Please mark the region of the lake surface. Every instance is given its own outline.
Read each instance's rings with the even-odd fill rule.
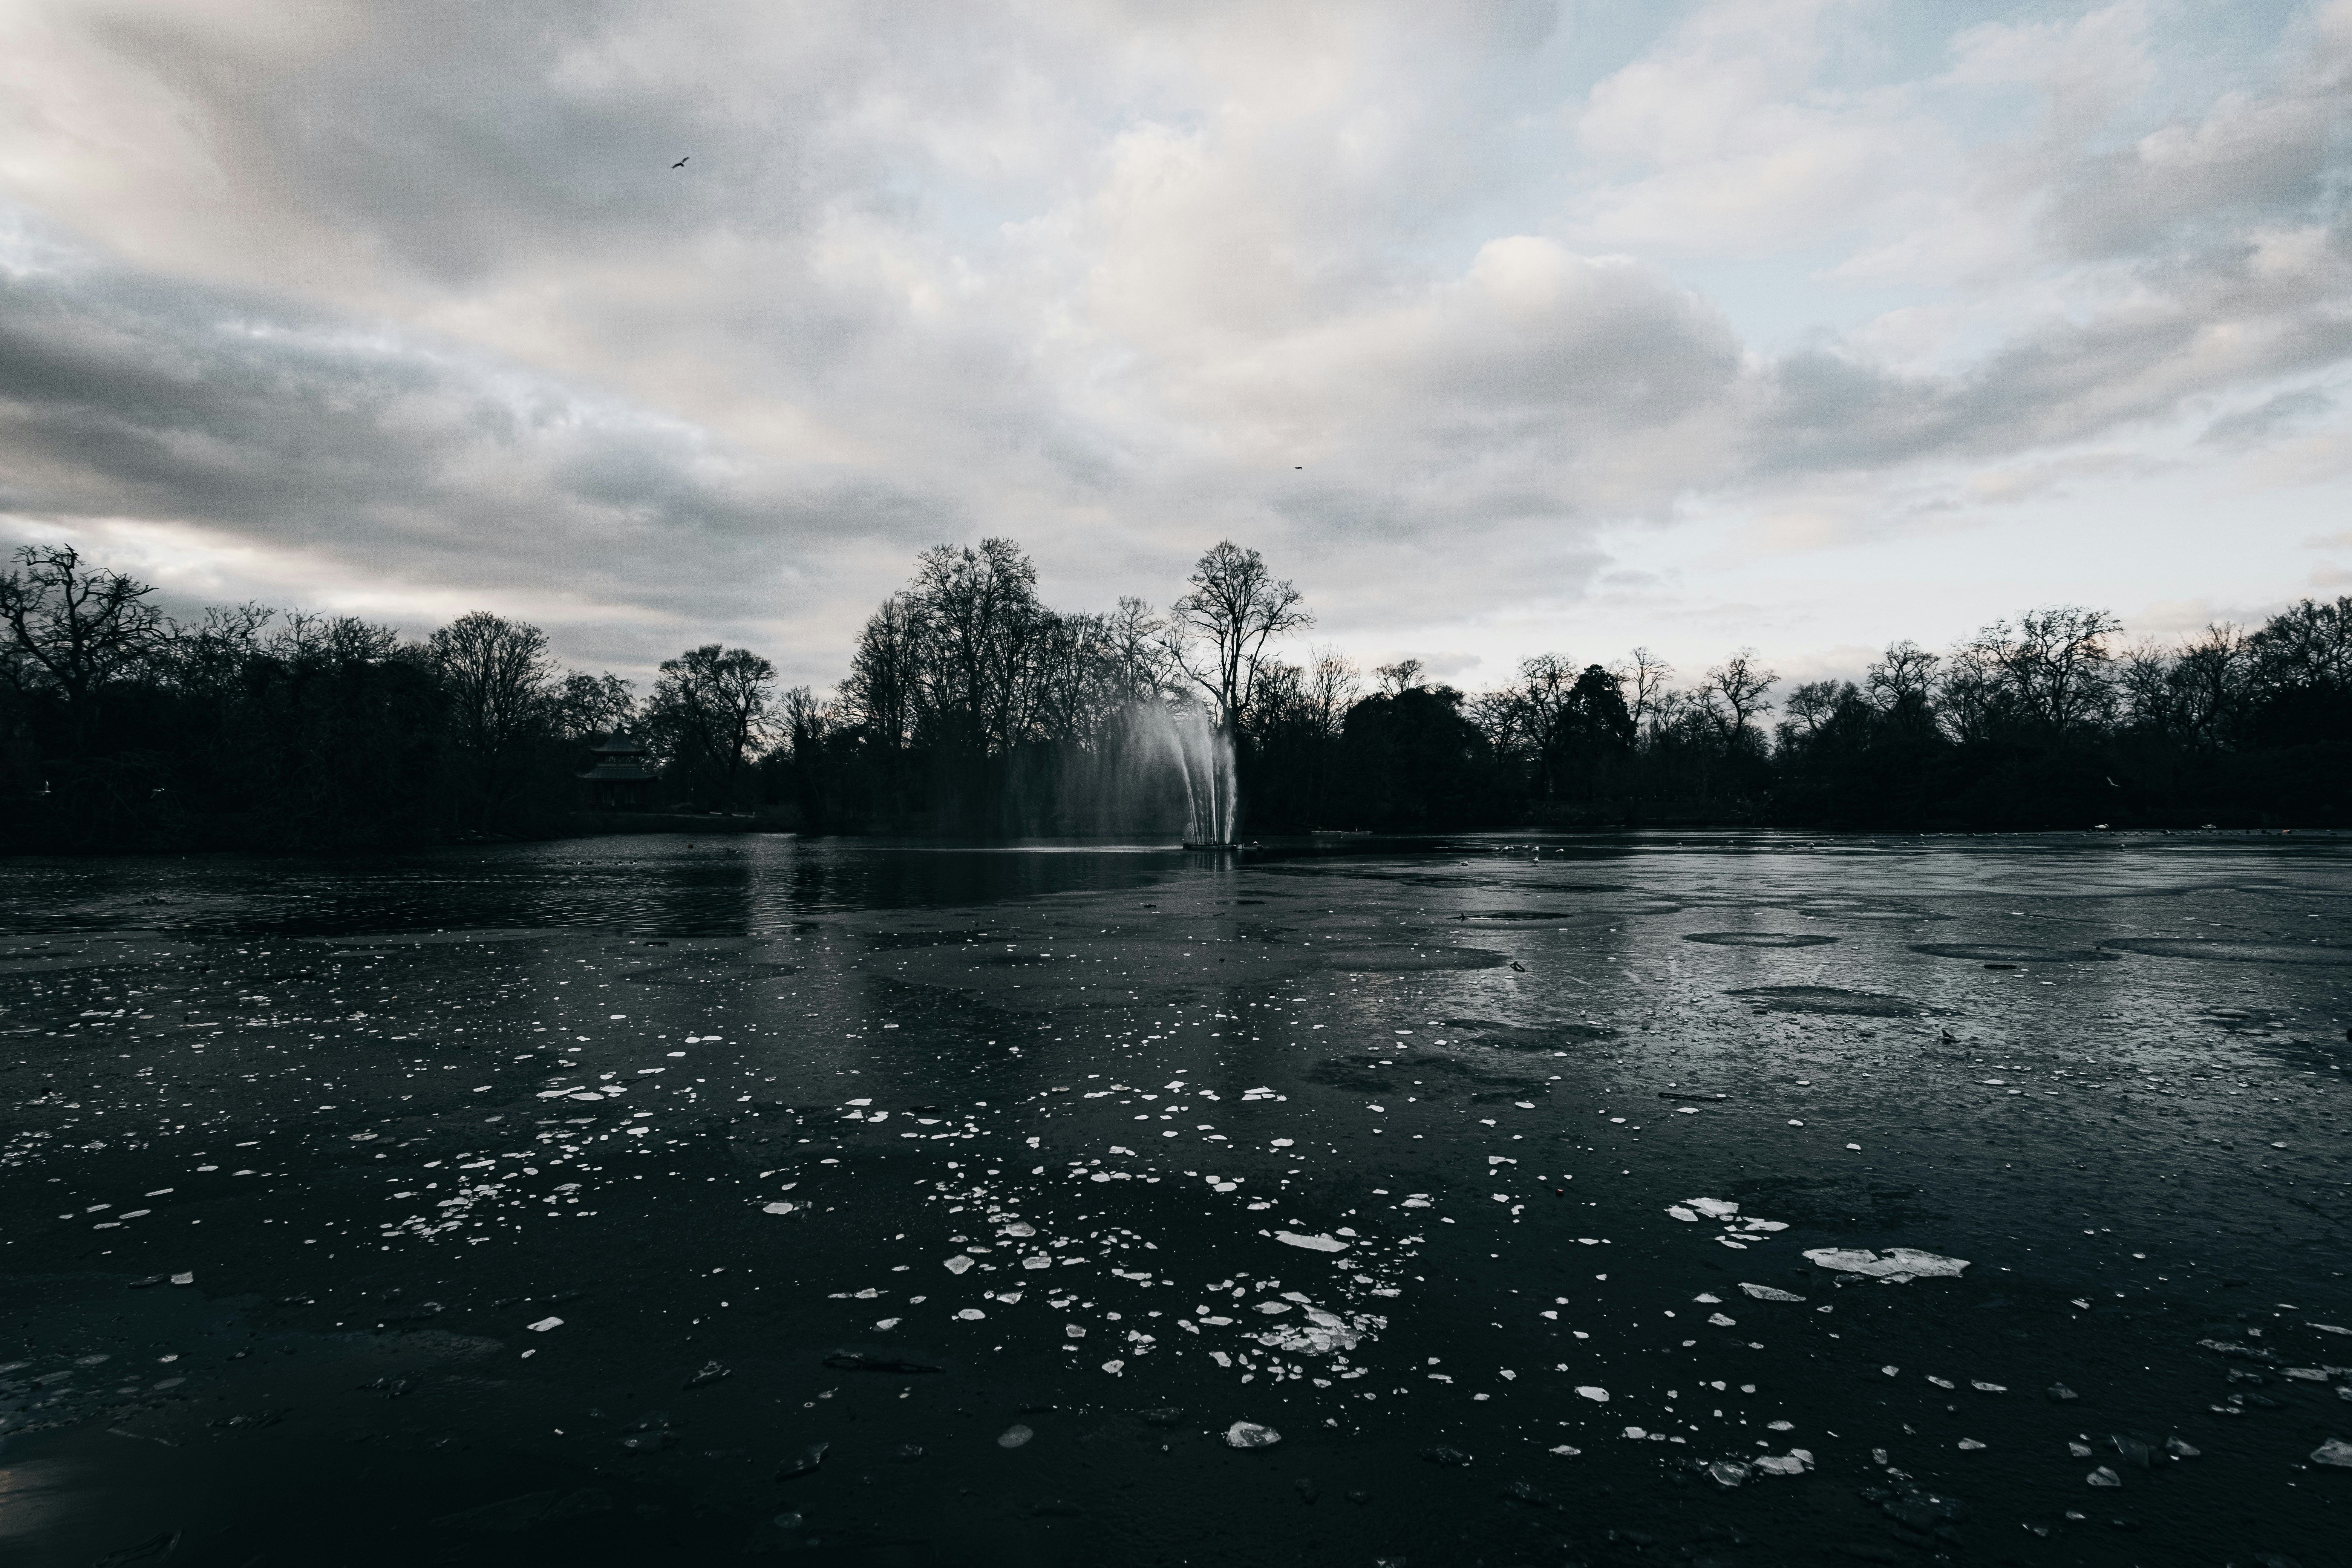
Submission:
[[[2240,837],[1861,837],[1685,834],[1365,841],[1221,859],[1142,845],[922,846],[775,837],[612,838],[336,862],[204,858],[0,863],[0,1556],[25,1564],[663,1563],[764,1555],[866,1564],[2135,1563],[2345,1563],[2352,1469],[2314,1458],[2352,1433],[2351,1100],[2352,843]]]

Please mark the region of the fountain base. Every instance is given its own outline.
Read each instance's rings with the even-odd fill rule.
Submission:
[[[1211,852],[1237,852],[1242,847],[1237,842],[1188,842],[1182,844],[1182,848],[1188,851]]]

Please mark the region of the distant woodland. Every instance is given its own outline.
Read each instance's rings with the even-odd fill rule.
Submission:
[[[0,580],[0,847],[20,852],[246,848],[337,850],[612,829],[580,783],[594,745],[619,732],[647,752],[655,814],[722,814],[816,833],[1049,834],[1157,831],[1171,792],[1170,725],[1214,726],[1234,744],[1246,837],[1331,828],[1417,831],[1504,826],[1787,825],[1830,829],[2019,830],[2063,826],[2343,826],[2352,814],[2352,597],[2303,601],[2256,627],[2218,624],[2182,642],[2135,641],[2107,611],[2066,605],[2030,610],[1941,651],[1896,642],[1855,682],[1787,683],[1745,650],[1690,676],[1638,649],[1608,663],[1538,653],[1504,689],[1466,692],[1428,679],[1412,660],[1364,672],[1331,650],[1295,654],[1314,624],[1304,595],[1248,550],[1220,543],[1163,612],[1135,597],[1107,612],[1058,612],[1039,600],[1034,565],[1010,540],[926,551],[908,584],[873,611],[836,689],[783,688],[762,654],[712,642],[665,661],[652,688],[561,666],[537,627],[478,610],[415,640],[360,620],[239,605],[181,623],[160,612],[151,587],[62,547],[25,548]]]

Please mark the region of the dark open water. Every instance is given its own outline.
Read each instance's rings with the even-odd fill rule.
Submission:
[[[871,1564],[1372,1563],[2343,1563],[2352,1470],[2313,1458],[2352,1430],[2345,1027],[2352,1022],[2352,848],[2334,841],[2126,837],[1823,841],[1752,835],[1457,839],[1226,861],[1102,846],[976,849],[771,837],[610,839],[331,864],[213,858],[0,864],[0,1557],[22,1564],[605,1563],[792,1558]],[[1906,1283],[1839,1270],[1913,1248]],[[1236,1422],[1278,1432],[1270,1447],[1229,1447]]]

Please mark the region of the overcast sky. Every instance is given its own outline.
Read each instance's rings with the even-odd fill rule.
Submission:
[[[572,662],[635,674],[693,641],[748,642],[799,682],[835,682],[857,626],[931,542],[1018,538],[1062,608],[1171,599],[1201,549],[1229,535],[1298,583],[1327,641],[1370,663],[1410,654],[1461,685],[1498,684],[1530,652],[1608,660],[1643,642],[1692,673],[1743,644],[1790,675],[1853,671],[1891,637],[1943,645],[1991,618],[2053,601],[2109,606],[2147,636],[2352,590],[2352,251],[2347,227],[2352,5],[1583,0],[941,4],[0,0],[0,540],[70,542],[162,585],[175,607],[246,599],[367,615],[415,634],[474,606],[536,620]]]

